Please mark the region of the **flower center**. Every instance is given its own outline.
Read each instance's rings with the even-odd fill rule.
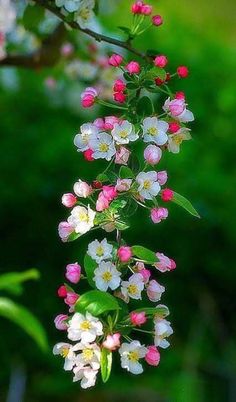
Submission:
[[[108,271],[107,271],[103,273],[102,278],[105,282],[109,282],[112,278],[112,274]]]
[[[130,284],[127,289],[128,289],[128,291],[130,295],[134,295],[138,293],[138,290],[137,285],[133,284]]]
[[[79,15],[82,19],[86,20],[88,19],[90,15],[90,12],[89,8],[85,7],[83,8],[79,11]]]
[[[68,355],[69,351],[69,347],[66,346],[62,347],[62,348],[60,353],[63,358],[66,358]]]
[[[101,143],[99,146],[99,150],[102,152],[107,152],[109,148],[109,145],[105,143]]]
[[[150,127],[150,129],[149,127],[147,131],[148,133],[149,134],[153,136],[157,135],[158,133],[158,129],[155,127]]]
[[[176,135],[173,137],[173,141],[174,141],[176,145],[180,145],[182,142],[183,141],[183,137],[180,135]]]
[[[137,351],[131,351],[133,352],[129,352],[128,357],[128,359],[132,362],[137,362],[139,359],[139,355]]]
[[[83,330],[85,330],[86,331],[91,329],[91,324],[88,320],[84,320],[80,325],[80,329]]]
[[[87,349],[84,349],[82,353],[84,360],[89,361],[91,360],[94,354],[93,350],[89,348],[85,348]]]
[[[104,250],[102,246],[98,246],[97,250],[96,251],[96,255],[100,257],[104,255]]]
[[[88,214],[85,212],[80,212],[78,218],[79,216],[79,220],[83,222],[88,222],[89,220]]]
[[[127,139],[128,133],[126,130],[121,130],[123,131],[120,131],[120,137],[125,139],[126,137]]]
[[[145,180],[143,183],[143,188],[147,190],[149,190],[151,186],[151,184],[149,180]]]

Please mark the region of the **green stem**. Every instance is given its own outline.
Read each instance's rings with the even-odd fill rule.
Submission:
[[[126,107],[119,106],[112,103],[107,102],[100,99],[97,99],[97,102],[95,102],[101,105],[116,109],[123,110],[128,110],[128,108]]]

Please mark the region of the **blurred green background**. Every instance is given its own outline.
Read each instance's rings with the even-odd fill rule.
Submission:
[[[155,402],[234,402],[236,397],[235,290],[236,279],[235,256],[236,229],[235,225],[236,171],[235,157],[236,137],[234,130],[236,124],[235,105],[236,83],[235,76],[236,66],[235,25],[236,5],[233,0],[228,0],[227,5],[218,0],[193,2],[172,0],[171,2],[151,1],[166,22],[160,29],[154,29],[137,41],[136,46],[156,48],[170,58],[170,69],[174,70],[179,63],[188,65],[191,72],[189,79],[175,82],[174,89],[186,91],[188,102],[196,117],[193,128],[193,141],[184,144],[179,155],[167,154],[160,163],[160,170],[167,168],[169,172],[169,186],[190,199],[202,216],[201,220],[194,219],[176,206],[170,207],[170,218],[158,226],[151,225],[144,212],[132,217],[133,227],[124,234],[128,244],[139,243],[165,253],[177,261],[177,271],[161,275],[160,281],[167,289],[162,301],[169,306],[175,334],[171,337],[171,347],[161,352],[161,362],[158,369],[148,368],[142,376],[135,377],[115,367],[110,380],[104,387],[100,382],[94,390],[81,391],[79,385],[72,383],[71,374],[63,371],[61,360],[50,353],[44,355],[21,330],[5,320],[1,319],[1,337],[0,402],[5,400],[13,367],[26,372],[26,389],[25,402],[81,402],[100,401],[125,402],[134,397],[137,402],[147,400]],[[79,126],[87,117],[73,113],[69,107],[54,107],[46,95],[42,80],[52,71],[21,71],[19,73],[19,90],[0,88],[1,176],[1,213],[2,238],[1,265],[2,271],[18,271],[36,266],[41,271],[41,282],[26,284],[24,294],[20,301],[38,316],[46,328],[51,346],[64,338],[53,326],[54,316],[66,309],[56,295],[56,290],[63,280],[64,267],[68,262],[82,261],[90,235],[74,243],[62,244],[57,236],[57,224],[67,215],[60,203],[61,194],[69,191],[77,178],[92,179],[99,164],[86,165],[73,145],[73,137]],[[112,15],[100,17],[104,26],[114,31],[114,25],[124,25],[130,21],[129,9],[130,1],[124,0]]]

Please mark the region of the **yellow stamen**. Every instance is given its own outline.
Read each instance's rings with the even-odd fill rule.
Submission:
[[[130,295],[134,295],[138,293],[138,289],[136,285],[134,284],[130,284],[127,288],[128,291]]]
[[[139,360],[139,356],[137,351],[131,351],[133,352],[129,352],[128,357],[128,359],[132,362],[137,362]]]
[[[109,148],[109,145],[105,143],[101,143],[99,146],[99,151],[102,152],[107,152]]]
[[[88,348],[87,348],[85,349],[84,349],[82,353],[84,360],[89,361],[93,358],[94,353],[92,349]]]
[[[129,133],[125,130],[122,130],[120,133],[120,137],[125,139],[126,137],[127,139],[128,134]]]
[[[151,128],[148,128],[147,132],[149,133],[147,134],[154,136],[158,134],[158,129],[155,127],[150,127]]]
[[[107,271],[102,274],[102,278],[105,282],[109,282],[112,278],[112,274],[108,271]]]
[[[62,348],[60,352],[61,356],[64,358],[66,358],[68,355],[69,351],[69,347],[65,346],[63,347]]]
[[[88,320],[84,320],[80,325],[80,329],[83,330],[87,330],[91,329],[91,324]]]
[[[149,190],[151,186],[151,184],[149,180],[145,180],[143,183],[143,188],[147,190]]]
[[[97,250],[96,251],[96,255],[100,257],[104,255],[104,250],[102,246],[98,246]]]

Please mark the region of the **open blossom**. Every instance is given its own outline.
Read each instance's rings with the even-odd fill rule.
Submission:
[[[108,334],[105,340],[102,345],[107,349],[111,351],[113,351],[120,347],[120,339],[121,335],[120,333],[116,333],[114,334]]]
[[[130,190],[132,183],[132,179],[117,179],[117,182],[115,187],[118,192],[125,192]]]
[[[162,154],[162,150],[158,146],[150,144],[145,149],[144,154],[144,158],[150,165],[154,165],[158,163],[160,161]]]
[[[73,372],[74,373],[73,382],[81,381],[80,382],[80,384],[81,388],[86,389],[91,387],[95,385],[98,372],[98,370],[95,370],[88,366],[79,366],[81,365],[74,367]]]
[[[81,267],[78,263],[74,263],[72,264],[68,264],[66,267],[66,273],[65,275],[68,280],[72,283],[77,284],[79,282],[81,275]]]
[[[111,185],[107,186],[104,186],[102,187],[102,191],[104,195],[108,200],[109,202],[116,198],[117,196],[117,192],[115,186],[110,186]]]
[[[129,297],[133,299],[141,299],[141,292],[142,292],[144,288],[144,284],[142,275],[139,273],[135,273],[130,277],[128,281],[122,281],[121,284],[121,291],[125,298],[127,298]]]
[[[160,354],[157,348],[154,345],[152,346],[147,347],[148,350],[145,356],[145,359],[148,364],[152,366],[157,366],[159,364],[160,360]]]
[[[114,155],[115,155],[116,151],[113,141],[113,140],[112,136],[104,132],[102,132],[98,134],[96,138],[93,138],[89,140],[89,146],[93,151],[93,158],[96,159],[105,159],[109,162]]]
[[[89,365],[92,369],[97,370],[100,368],[100,350],[99,346],[95,343],[82,342],[78,343],[77,343],[74,349],[78,352],[79,352],[76,356],[76,357],[75,361],[77,366],[85,366]]]
[[[175,133],[168,136],[168,150],[173,153],[179,153],[180,149],[180,146],[184,140],[189,140],[191,139],[190,130],[186,128],[181,128],[180,130]]]
[[[83,152],[89,149],[89,141],[97,137],[99,131],[97,127],[94,124],[90,123],[84,123],[80,128],[80,133],[77,134],[74,139],[74,143],[76,147],[77,147],[79,152]]]
[[[186,106],[187,106],[184,99],[175,99],[171,100],[169,97],[165,102],[163,107],[164,111],[170,115],[171,117],[175,118],[181,122],[186,123],[186,122],[190,122],[194,120],[194,116],[192,112],[187,109]]]
[[[73,226],[75,232],[78,233],[83,234],[89,231],[94,225],[94,220],[96,213],[96,212],[91,209],[89,205],[88,206],[87,210],[86,208],[81,206],[77,206],[72,209],[71,214],[68,219],[68,223],[72,226]]]
[[[74,346],[68,343],[64,343],[62,342],[56,344],[53,349],[53,354],[56,355],[60,355],[65,359],[64,364],[64,370],[69,371],[74,367],[75,363],[75,359],[76,355],[74,351],[74,349],[76,345]]]
[[[5,34],[9,33],[14,27],[16,18],[16,11],[14,6],[14,2],[10,0],[1,0],[0,3],[0,33]]]
[[[58,228],[58,232],[60,237],[63,242],[66,242],[71,234],[74,232],[74,227],[70,224],[67,222],[60,222]]]
[[[153,142],[157,145],[164,145],[168,140],[167,132],[169,127],[168,123],[162,120],[158,120],[157,117],[148,117],[143,120],[142,129],[143,127],[143,133],[144,137],[143,138],[144,142]]]
[[[79,7],[75,13],[74,18],[74,19],[79,25],[82,29],[86,29],[91,23],[95,15],[93,9],[95,6],[95,0],[81,0],[79,4]],[[68,0],[70,1],[72,0]]]
[[[145,199],[152,200],[159,192],[161,188],[157,180],[157,173],[154,171],[151,171],[147,172],[140,172],[136,178],[136,182],[137,182],[139,186],[138,188],[138,192],[142,198],[143,197]]]
[[[113,248],[111,244],[108,243],[106,238],[105,238],[100,242],[97,240],[95,240],[89,244],[87,254],[88,252],[88,255],[98,263],[99,263],[104,260],[113,258],[112,257],[112,252]]]
[[[69,319],[68,315],[62,314],[60,314],[55,317],[54,322],[56,329],[61,330],[61,331],[66,330],[68,326],[66,321],[67,321],[68,317]]]
[[[146,322],[147,320],[147,318],[145,312],[131,312],[130,315],[130,319],[131,323],[135,326],[140,326]]]
[[[94,271],[94,280],[97,288],[102,291],[106,292],[109,288],[112,290],[114,290],[119,286],[121,273],[117,270],[114,264],[109,261],[108,262],[102,261],[99,265]]]
[[[171,344],[164,338],[166,338],[173,334],[173,330],[170,324],[170,322],[165,319],[157,318],[155,318],[154,321],[155,336],[154,339],[155,346],[158,346],[165,349],[166,348]]]
[[[163,207],[158,207],[160,208],[152,208],[151,213],[151,218],[154,224],[159,223],[168,217],[168,211],[167,209]]]
[[[115,124],[113,129],[111,132],[112,135],[117,144],[127,144],[131,141],[133,141],[137,140],[139,134],[135,133],[134,127],[131,123],[126,120],[123,121],[123,122],[119,124]]]
[[[148,285],[147,288],[147,294],[150,301],[155,302],[159,301],[163,292],[165,291],[165,287],[164,287],[161,285],[155,280],[151,280]]]
[[[151,274],[150,270],[149,270],[145,268],[141,269],[139,269],[138,272],[142,275],[143,279],[143,281],[145,284],[148,283],[148,282],[150,278]]]
[[[142,358],[144,358],[147,352],[147,348],[142,345],[139,341],[133,341],[130,343],[123,343],[120,348],[119,351],[121,358],[121,367],[134,374],[140,374],[143,372],[143,368],[140,362],[138,361]]]
[[[116,152],[115,159],[115,163],[118,164],[127,165],[129,159],[130,153],[130,151],[126,148],[124,146],[120,146]]]
[[[73,189],[74,191],[77,196],[83,198],[87,198],[90,194],[91,196],[92,191],[93,191],[91,186],[87,183],[80,180],[74,184]]]
[[[86,314],[84,315],[80,313],[75,313],[72,317],[68,324],[69,324],[68,329],[68,338],[73,341],[81,341],[85,343],[89,342],[94,342],[97,336],[103,335],[103,326],[99,319],[91,315],[90,313],[86,312]]]
[[[153,265],[161,272],[164,272],[173,270],[176,268],[176,264],[175,261],[166,256],[162,253],[157,252],[156,255],[157,256],[159,261]]]

